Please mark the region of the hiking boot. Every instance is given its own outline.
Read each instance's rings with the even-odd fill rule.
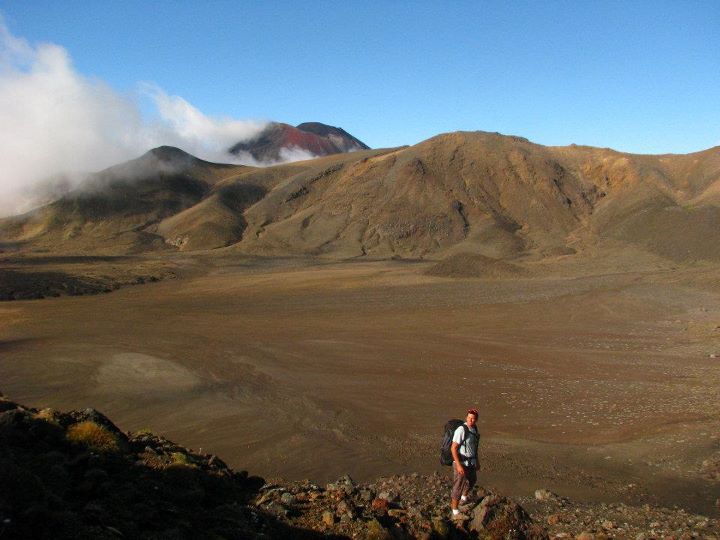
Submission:
[[[458,509],[462,512],[466,510],[474,504],[473,500],[469,497],[467,499],[463,501],[462,498],[459,502]]]

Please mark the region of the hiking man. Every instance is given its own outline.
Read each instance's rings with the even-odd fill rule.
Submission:
[[[453,436],[451,448],[454,474],[451,496],[451,505],[453,518],[461,513],[458,507],[460,502],[466,502],[470,491],[477,481],[477,456],[479,440],[479,434],[475,425],[478,417],[478,411],[474,408],[468,410],[465,422],[456,429]]]

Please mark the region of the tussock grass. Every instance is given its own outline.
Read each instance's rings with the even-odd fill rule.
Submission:
[[[102,426],[92,421],[83,421],[69,427],[67,431],[67,439],[78,444],[83,444],[92,449],[102,452],[115,452],[119,450],[118,437]]]
[[[171,462],[168,467],[185,467],[196,468],[197,466],[187,454],[180,452],[174,452],[170,454]]]
[[[45,421],[56,426],[60,426],[58,419],[58,413],[54,409],[50,408],[45,408],[36,413],[34,416],[35,419]]]

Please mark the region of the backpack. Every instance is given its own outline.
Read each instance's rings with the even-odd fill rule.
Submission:
[[[441,446],[440,461],[441,465],[449,466],[453,464],[454,460],[451,452],[452,440],[455,432],[458,427],[463,426],[465,431],[465,438],[467,438],[469,431],[463,420],[455,419],[450,419],[445,425],[443,438]]]

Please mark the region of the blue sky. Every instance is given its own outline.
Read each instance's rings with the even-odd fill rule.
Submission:
[[[11,34],[34,44],[47,41],[65,47],[78,74],[104,81],[120,94],[135,94],[139,82],[152,82],[169,94],[180,96],[207,115],[247,119],[269,119],[293,123],[319,121],[342,127],[373,147],[413,144],[439,133],[457,130],[484,130],[520,135],[545,145],[584,144],[640,153],[691,152],[720,144],[720,1],[647,2],[581,1],[415,2],[191,2],[19,1],[0,3],[0,11]]]

